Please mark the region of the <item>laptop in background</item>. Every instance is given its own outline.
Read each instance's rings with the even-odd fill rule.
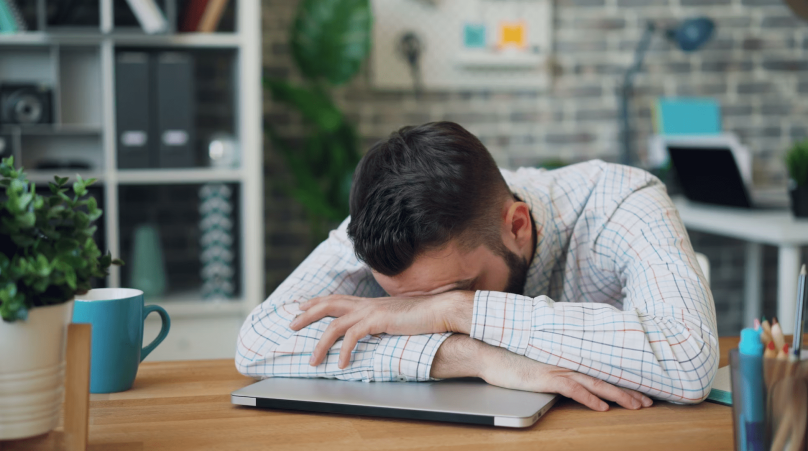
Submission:
[[[724,141],[719,139],[692,139],[677,138],[665,140],[665,148],[676,173],[684,195],[691,201],[730,207],[774,209],[787,208],[789,200],[784,189],[751,191],[751,166],[743,171],[738,159],[744,150],[736,148],[733,140]]]

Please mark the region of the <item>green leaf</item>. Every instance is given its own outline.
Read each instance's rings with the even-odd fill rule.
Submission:
[[[70,253],[79,248],[79,243],[77,240],[70,238],[64,238],[56,241],[56,251],[60,253]]]
[[[17,223],[21,228],[26,229],[32,228],[35,224],[36,218],[34,212],[30,211],[17,216]]]
[[[41,210],[44,206],[45,202],[43,197],[39,195],[34,196],[33,207],[36,210]]]
[[[79,181],[74,182],[73,186],[73,190],[76,195],[76,196],[80,197],[84,196],[87,192],[84,181],[79,180]]]
[[[794,180],[798,186],[808,186],[808,140],[803,140],[803,141],[795,143],[791,149],[786,154],[785,159],[790,178]]]
[[[65,279],[69,287],[75,290],[77,287],[77,276],[75,270],[71,267],[67,267],[65,271],[64,270]]]
[[[297,16],[293,25],[290,39],[293,57],[302,72],[306,77],[314,79],[324,79],[336,86],[348,82],[358,71],[369,52],[371,44],[372,15],[369,0],[303,0],[298,9]]]
[[[335,130],[342,121],[342,114],[336,107],[328,96],[316,90],[302,87],[296,86],[284,81],[268,79],[264,83],[272,94],[274,100],[286,103],[296,108],[302,114],[304,118],[310,121],[323,130]]]
[[[80,230],[85,229],[89,226],[90,221],[89,217],[85,212],[81,211],[76,211],[74,219],[75,227]]]

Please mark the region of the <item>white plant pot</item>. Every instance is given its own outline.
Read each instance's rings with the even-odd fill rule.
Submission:
[[[27,320],[8,323],[0,320],[0,411],[0,440],[18,439],[44,434],[57,427],[63,399],[65,356],[67,330],[72,318],[73,304],[72,300],[66,303],[30,309]]]

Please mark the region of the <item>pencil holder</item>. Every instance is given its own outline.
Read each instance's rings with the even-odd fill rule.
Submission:
[[[767,358],[749,359],[736,350],[730,350],[730,357],[733,409],[733,426],[735,449],[739,451],[761,451],[765,450],[780,451],[805,450],[808,443],[808,361],[792,361]]]

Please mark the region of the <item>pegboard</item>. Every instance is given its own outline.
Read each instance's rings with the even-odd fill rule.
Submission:
[[[489,88],[512,89],[539,88],[545,86],[549,80],[548,59],[552,50],[552,0],[372,0],[374,19],[371,77],[373,85],[380,89],[413,89],[413,74],[401,50],[401,39],[408,33],[414,33],[422,45],[419,60],[421,87],[426,90],[485,89]]]

